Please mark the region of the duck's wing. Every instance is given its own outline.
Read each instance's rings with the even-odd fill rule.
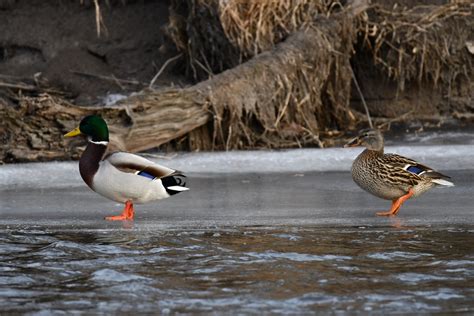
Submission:
[[[421,164],[416,161],[412,159],[395,154],[385,154],[383,157],[384,161],[394,170],[396,170],[407,177],[411,177],[414,179],[420,178],[443,179],[449,179],[450,177],[443,174],[425,165]]]
[[[123,152],[118,152],[108,155],[103,159],[110,163],[116,168],[123,172],[133,173],[152,179],[158,178],[162,178],[176,173],[176,170],[171,169],[157,164],[143,157],[134,154]]]

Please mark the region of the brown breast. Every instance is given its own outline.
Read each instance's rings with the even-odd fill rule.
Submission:
[[[104,155],[107,149],[107,144],[98,144],[91,142],[89,142],[85,150],[80,159],[79,164],[79,170],[82,178],[87,185],[92,189],[93,178],[99,167],[99,163]]]

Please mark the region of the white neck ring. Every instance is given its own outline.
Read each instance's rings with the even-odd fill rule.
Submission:
[[[96,141],[90,140],[88,141],[94,144],[107,146],[108,145],[108,141]]]

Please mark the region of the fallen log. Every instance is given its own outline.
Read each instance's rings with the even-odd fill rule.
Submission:
[[[312,25],[294,33],[272,50],[259,54],[247,62],[193,86],[182,89],[153,90],[147,89],[112,106],[99,107],[80,107],[46,94],[36,98],[22,97],[17,108],[0,101],[0,115],[4,122],[0,128],[2,143],[0,147],[0,160],[4,162],[31,161],[78,158],[83,148],[74,141],[67,141],[61,136],[67,131],[75,127],[83,116],[94,113],[102,115],[109,123],[112,148],[134,152],[154,148],[184,135],[188,135],[191,143],[194,133],[208,133],[207,142],[199,142],[199,149],[225,149],[253,147],[257,146],[278,147],[306,144],[322,145],[319,135],[319,131],[350,124],[353,119],[348,106],[349,102],[351,76],[349,59],[354,38],[352,18],[366,8],[366,1],[354,1],[353,7],[330,17],[317,17]],[[195,130],[211,121],[210,129]]]
[[[95,107],[82,107],[76,106],[62,99],[47,95],[37,98],[23,98],[17,109],[0,103],[0,114],[3,118],[4,124],[0,129],[3,139],[0,151],[0,157],[4,162],[21,161],[41,161],[59,159],[78,158],[84,148],[78,146],[77,141],[69,142],[61,136],[67,131],[77,126],[82,117],[91,114],[100,114],[107,120],[110,130],[111,149],[135,152],[150,149],[182,135],[206,123],[209,119],[209,115],[202,97],[196,90],[171,90],[162,92],[146,91],[135,96],[128,98],[126,103],[101,108]]]

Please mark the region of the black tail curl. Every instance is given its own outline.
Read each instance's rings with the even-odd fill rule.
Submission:
[[[182,192],[180,191],[176,191],[168,188],[170,187],[177,186],[186,187],[186,176],[180,173],[174,173],[170,175],[162,178],[161,179],[162,183],[166,190],[169,195],[173,195]]]

